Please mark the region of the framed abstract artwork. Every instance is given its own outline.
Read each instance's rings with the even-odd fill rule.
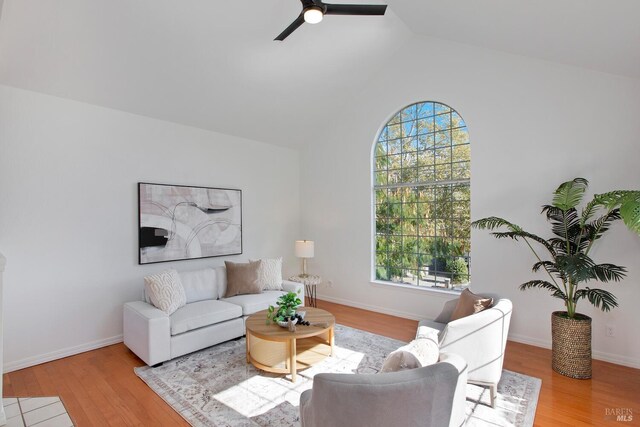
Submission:
[[[240,254],[242,253],[242,190],[147,183],[138,183],[139,219],[139,264],[144,264]]]

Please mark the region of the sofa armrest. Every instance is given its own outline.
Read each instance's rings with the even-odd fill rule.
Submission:
[[[301,283],[295,282],[287,280],[283,280],[282,287],[283,291],[289,292],[293,292],[297,293],[302,302],[301,306],[304,306],[305,300],[305,286]]]
[[[153,365],[166,361],[170,359],[170,318],[166,313],[143,301],[128,302],[124,305],[123,316],[123,328],[124,344],[149,366]]]

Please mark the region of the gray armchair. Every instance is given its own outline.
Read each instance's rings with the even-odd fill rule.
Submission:
[[[466,395],[467,363],[458,355],[442,353],[438,363],[425,367],[389,373],[371,374],[319,374],[314,377],[313,388],[302,393],[300,400],[300,419],[302,427],[386,427],[391,426],[414,427],[457,427],[463,424]]]

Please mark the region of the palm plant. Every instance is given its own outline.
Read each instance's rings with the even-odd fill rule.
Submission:
[[[507,231],[495,231],[490,233],[497,238],[508,238],[524,241],[538,260],[532,267],[533,272],[544,270],[551,280],[531,280],[520,285],[520,289],[540,288],[550,291],[552,296],[563,300],[566,307],[567,317],[576,318],[576,307],[579,300],[586,299],[597,308],[607,312],[618,305],[616,298],[612,293],[603,289],[580,287],[584,283],[594,280],[604,283],[620,281],[626,274],[625,267],[607,263],[597,264],[590,256],[594,243],[604,235],[615,221],[622,219],[629,229],[640,234],[640,191],[614,191],[597,195],[578,213],[578,207],[588,186],[588,181],[583,178],[576,178],[571,181],[565,182],[556,189],[551,205],[543,205],[542,210],[550,224],[554,237],[546,239],[526,231],[521,227],[499,217],[488,217],[473,222],[471,226],[481,229],[495,230],[501,228]],[[550,259],[542,259],[536,247],[545,249],[550,255]]]

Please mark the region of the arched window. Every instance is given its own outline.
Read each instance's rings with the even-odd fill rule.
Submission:
[[[373,183],[375,218],[374,280],[433,288],[464,289],[470,282],[470,147],[467,127],[461,116],[447,105],[436,102],[421,102],[406,107],[393,116],[378,136],[373,155]]]

